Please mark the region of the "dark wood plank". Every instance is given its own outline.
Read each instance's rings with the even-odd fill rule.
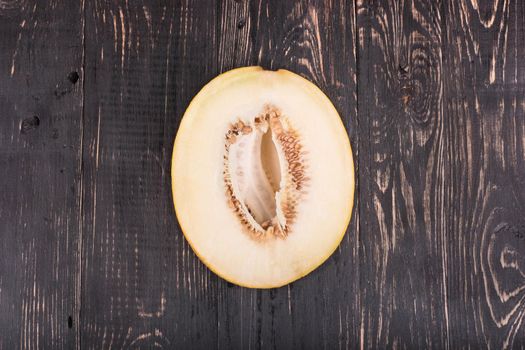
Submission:
[[[44,2],[34,0],[16,1],[0,1],[0,269],[0,349],[74,349],[78,344],[78,319],[79,307],[78,292],[79,252],[80,158],[82,102],[82,9],[80,1]]]
[[[444,110],[447,116],[443,137],[449,141],[443,145],[445,188],[443,202],[448,247],[446,260],[450,339],[451,348],[467,347],[474,348],[523,348],[525,341],[523,322],[525,310],[525,242],[525,140],[525,4],[521,1],[458,1],[444,3],[443,10],[444,15],[443,36],[446,40],[444,51]]]
[[[446,137],[447,118],[443,112],[442,16],[440,2],[432,1],[369,1],[359,0],[358,5],[359,59],[358,97],[361,145],[360,149],[368,148],[369,154],[360,157],[361,242],[360,269],[364,331],[361,340],[365,348],[444,348],[448,346],[450,333],[447,280],[448,228],[442,218],[447,210],[443,198],[446,193],[446,168],[444,150],[452,141]]]
[[[84,242],[83,246],[82,343],[83,348],[146,348],[158,346],[165,348],[212,348],[216,342],[217,325],[216,302],[216,277],[203,266],[186,243],[176,221],[171,196],[170,164],[173,139],[180,119],[189,101],[202,85],[216,75],[216,4],[212,1],[157,2],[141,1],[91,1],[87,8],[86,36],[90,38],[86,43],[86,114],[84,160],[85,168]]]
[[[358,152],[357,117],[356,107],[355,12],[353,1],[304,1],[292,2],[270,1],[253,1],[249,2],[222,2],[220,7],[219,36],[219,71],[225,71],[238,66],[257,65],[272,69],[284,68],[298,73],[317,84],[332,100],[340,113],[351,137],[355,156]],[[355,347],[359,337],[359,325],[361,321],[359,302],[358,251],[358,208],[356,199],[353,221],[339,249],[324,265],[306,277],[288,286],[272,290],[252,290],[236,287],[219,279],[219,297],[218,302],[219,330],[218,347],[226,349],[269,348],[285,349],[296,348],[328,349]]]

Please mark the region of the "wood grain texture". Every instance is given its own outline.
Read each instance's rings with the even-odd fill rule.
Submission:
[[[367,154],[359,159],[361,182],[361,223],[363,239],[361,243],[362,255],[360,270],[362,281],[364,329],[363,343],[370,348],[398,347],[405,348],[445,348],[449,340],[446,270],[444,266],[447,228],[443,220],[444,163],[443,158],[443,145],[449,141],[442,136],[445,120],[442,107],[443,95],[443,75],[441,22],[442,16],[439,1],[358,1],[359,49],[359,66],[360,76],[358,80],[360,133],[368,136],[361,148],[367,148]]]
[[[276,1],[256,1],[247,3],[224,2],[220,8],[219,64],[220,72],[239,66],[258,65],[271,69],[287,69],[295,72],[315,83],[329,96],[342,116],[344,123],[350,133],[355,155],[358,151],[356,99],[355,23],[353,2],[309,1],[286,2]],[[358,338],[360,317],[359,309],[358,246],[358,209],[356,203],[354,218],[341,245],[334,255],[321,267],[306,277],[286,287],[273,290],[252,290],[241,288],[219,281],[218,315],[218,347],[222,349],[274,348],[279,349],[325,349],[354,347]]]
[[[524,118],[522,97],[523,83],[523,49],[515,44],[523,40],[523,8],[519,2],[501,1],[470,1],[448,2],[418,1],[363,1],[358,3],[358,23],[360,34],[358,94],[360,121],[367,120],[362,133],[368,132],[369,159],[361,159],[361,223],[367,227],[367,239],[362,240],[363,257],[369,257],[361,264],[360,275],[369,277],[368,284],[362,286],[367,327],[363,341],[370,347],[435,348],[502,348],[523,347],[525,340],[521,327],[523,304],[523,282],[520,238],[523,234],[523,189],[524,179],[523,126]]]
[[[517,0],[299,0],[182,0],[178,1],[104,0],[56,1],[0,0],[0,349],[66,348],[107,349],[179,348],[184,349],[266,349],[433,348],[438,349],[525,348],[525,218],[525,4]],[[281,289],[253,290],[231,285],[210,272],[189,248],[176,221],[170,191],[170,161],[174,137],[187,104],[205,83],[222,72],[248,64],[294,71],[318,85],[334,103],[349,133],[356,162],[356,196],[352,221],[340,247],[326,263],[306,277]]]
[[[86,115],[84,151],[85,203],[82,215],[84,222],[82,293],[82,347],[90,349],[121,348],[211,348],[216,342],[217,324],[216,291],[217,277],[209,272],[193,254],[176,223],[170,191],[170,166],[173,138],[184,109],[202,85],[215,75],[216,49],[214,38],[216,5],[212,2],[165,2],[91,1],[86,8],[86,36],[92,38],[86,42]]]
[[[0,349],[72,349],[78,343],[78,271],[79,213],[80,199],[79,195],[82,93],[81,81],[82,41],[81,4],[77,1],[54,3],[27,0],[0,1],[0,266]]]
[[[446,262],[450,313],[451,347],[460,346],[502,348],[521,348],[525,346],[525,335],[522,321],[525,309],[524,263],[525,203],[525,91],[525,47],[525,5],[518,1],[460,1],[456,3],[444,4],[444,35],[446,42],[444,59],[446,79],[444,86],[445,103],[444,108],[447,118],[446,134],[449,141],[445,148],[445,175],[448,180],[444,199],[448,230],[448,258]]]

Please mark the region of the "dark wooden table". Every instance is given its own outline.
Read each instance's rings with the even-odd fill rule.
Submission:
[[[525,2],[520,0],[374,1],[270,1],[0,0],[0,349],[122,349],[155,348],[196,349],[486,348],[525,347]],[[352,222],[339,249],[322,267],[292,285],[274,290],[253,290],[236,287],[215,276],[196,258],[181,233],[174,214],[170,189],[170,164],[173,139],[185,108],[199,89],[218,73],[248,65],[290,69],[313,81],[331,98],[345,122],[356,158],[356,199]]]

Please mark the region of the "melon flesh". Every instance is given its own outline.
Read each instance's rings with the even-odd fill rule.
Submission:
[[[176,137],[172,161],[172,189],[177,218],[187,240],[197,255],[211,270],[232,283],[253,288],[270,288],[285,285],[307,274],[324,262],[338,246],[344,235],[351,216],[354,188],[353,158],[348,137],[339,115],[333,105],[320,89],[305,79],[286,70],[266,71],[259,67],[246,67],[230,71],[215,78],[198,93],[184,114]]]

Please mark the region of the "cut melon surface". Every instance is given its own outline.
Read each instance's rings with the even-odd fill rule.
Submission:
[[[177,218],[187,240],[196,254],[212,271],[232,283],[251,288],[270,288],[282,286],[304,276],[322,264],[335,250],[343,238],[351,216],[354,191],[354,168],[350,143],[340,117],[330,100],[314,84],[294,73],[284,70],[268,71],[258,67],[244,67],[227,72],[210,81],[194,98],[185,112],[176,136],[172,160],[172,191]]]

